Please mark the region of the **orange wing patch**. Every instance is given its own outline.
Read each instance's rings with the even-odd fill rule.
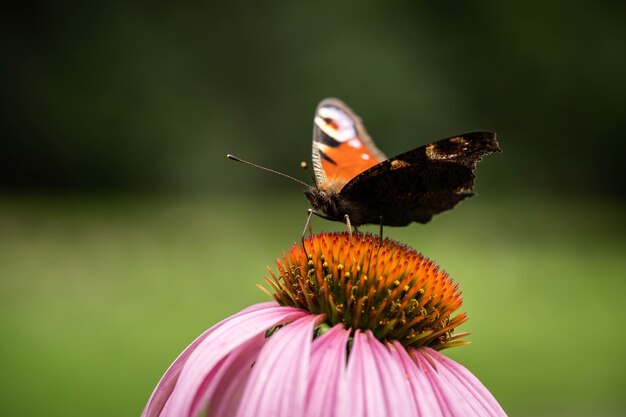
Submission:
[[[346,183],[359,174],[380,162],[376,157],[363,146],[357,147],[353,147],[348,143],[335,148],[323,145],[318,146],[318,152],[320,153],[321,165],[325,175],[325,180],[320,184],[318,184],[320,189],[330,189],[338,192]]]

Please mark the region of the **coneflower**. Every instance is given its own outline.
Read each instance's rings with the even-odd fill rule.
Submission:
[[[456,416],[505,416],[504,411],[480,381],[461,365],[439,353],[441,349],[468,343],[460,339],[467,333],[454,334],[455,328],[467,320],[466,314],[453,314],[462,304],[461,294],[456,284],[435,264],[411,248],[389,239],[380,242],[379,237],[369,234],[323,233],[308,237],[301,246],[296,244],[276,262],[277,272],[270,271],[266,280],[275,301],[252,306],[218,323],[195,340],[172,364],[155,389],[143,413],[144,417],[161,416],[313,417]]]

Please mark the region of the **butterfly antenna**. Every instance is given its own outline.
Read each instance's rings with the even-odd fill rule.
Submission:
[[[299,183],[307,187],[307,189],[310,185],[299,180],[286,174],[258,165],[242,159],[230,154],[227,154],[227,158],[231,159],[231,160],[246,164],[257,168],[266,171],[279,175]]]

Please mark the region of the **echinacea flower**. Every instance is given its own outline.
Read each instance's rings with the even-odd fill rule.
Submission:
[[[473,416],[505,416],[504,411],[486,388],[466,368],[438,352],[442,349],[467,343],[459,339],[467,334],[453,335],[455,328],[467,319],[465,314],[452,315],[462,304],[461,293],[449,277],[432,262],[408,247],[388,239],[381,242],[377,236],[367,234],[325,233],[308,237],[301,246],[296,244],[277,261],[278,273],[271,272],[266,281],[273,291],[274,301],[252,306],[222,321],[198,337],[173,363],[159,382],[147,404],[142,416],[298,417]]]

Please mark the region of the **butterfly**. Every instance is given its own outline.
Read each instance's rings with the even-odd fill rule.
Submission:
[[[334,98],[326,98],[319,103],[315,112],[313,130],[312,157],[315,185],[308,188],[305,192],[315,214],[326,219],[350,223],[354,225],[373,224],[391,226],[406,226],[412,222],[428,223],[434,215],[452,208],[462,200],[473,195],[475,165],[486,155],[501,151],[494,132],[478,131],[454,136],[414,149],[389,159],[376,146],[368,134],[360,118],[341,100]]]

